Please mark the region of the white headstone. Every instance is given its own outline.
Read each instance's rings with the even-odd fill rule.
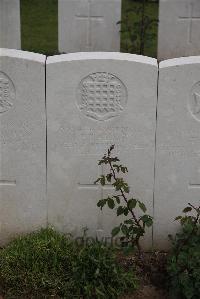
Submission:
[[[46,200],[45,196],[46,186],[46,139],[45,116],[45,56],[21,51],[0,49],[0,154],[0,243],[1,245],[17,234],[31,231],[41,226],[46,224]]]
[[[21,48],[21,36],[20,15],[20,1],[18,0],[1,0],[0,3],[0,48],[4,48],[19,49]]]
[[[189,202],[198,207],[200,196],[200,57],[189,57],[169,60],[160,63],[159,88],[158,111],[156,163],[155,190],[155,200],[154,205],[155,211],[154,240],[155,248],[166,249],[168,245],[168,234],[173,234],[177,231],[179,227],[178,223],[174,221],[175,217],[181,214],[183,209]]]
[[[160,0],[159,17],[159,26],[158,49],[158,60],[160,60],[172,58],[185,56],[200,55],[200,0]]]
[[[64,53],[98,51],[120,51],[120,25],[116,23],[121,20],[121,0],[58,0],[59,18],[59,52]]]
[[[88,235],[94,236],[100,232],[104,236],[109,237],[112,228],[117,222],[114,211],[105,208],[102,213],[96,205],[98,200],[105,197],[109,194],[113,194],[113,188],[109,185],[102,188],[94,183],[97,177],[107,171],[97,165],[98,160],[105,154],[110,145],[115,144],[116,148],[115,152],[123,164],[127,165],[129,170],[127,178],[130,185],[132,194],[146,203],[149,214],[153,213],[154,156],[155,142],[157,63],[155,59],[128,54],[112,53],[77,53],[51,57],[47,61],[47,106],[48,128],[48,179],[47,188],[49,207],[48,215],[50,224],[61,230],[73,233],[80,236],[82,227],[89,227]],[[151,233],[150,230],[145,245],[151,247]]]

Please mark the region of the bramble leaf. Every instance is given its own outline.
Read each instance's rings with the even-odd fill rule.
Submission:
[[[115,227],[112,231],[112,235],[113,237],[117,235],[120,231],[120,227],[118,226],[119,227]]]
[[[111,198],[109,197],[107,201],[108,206],[111,210],[112,209],[116,206],[115,205],[113,198]]]
[[[185,213],[192,211],[192,207],[187,206],[189,207],[184,208],[182,212]]]
[[[139,201],[138,201],[140,209],[145,213],[147,209],[146,208],[145,204]]]
[[[133,198],[129,200],[128,203],[128,208],[131,210],[135,208],[137,203],[137,200]]]

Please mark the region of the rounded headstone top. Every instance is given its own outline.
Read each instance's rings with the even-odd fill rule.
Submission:
[[[184,57],[176,58],[165,60],[159,63],[159,68],[165,68],[169,67],[185,65],[194,64],[199,64],[200,62],[200,56],[190,56],[188,57]]]
[[[79,52],[75,53],[72,53],[59,55],[51,56],[47,58],[47,64],[63,62],[77,61],[86,60],[114,60],[129,61],[147,64],[152,65],[157,67],[158,64],[156,59],[150,57],[139,55],[126,53],[112,52]]]
[[[42,54],[35,53],[26,51],[12,49],[0,48],[0,57],[7,57],[18,58],[22,59],[29,60],[42,63],[45,63],[46,59],[46,56]]]

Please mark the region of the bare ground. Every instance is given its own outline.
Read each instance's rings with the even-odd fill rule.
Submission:
[[[120,261],[125,267],[130,268],[132,267],[136,269],[136,276],[139,277],[139,287],[138,291],[131,295],[126,296],[119,299],[170,299],[167,293],[166,286],[166,280],[167,275],[166,268],[167,254],[163,252],[157,252],[153,253],[143,253],[141,260],[134,256],[130,256],[126,258],[122,257],[119,258]]]

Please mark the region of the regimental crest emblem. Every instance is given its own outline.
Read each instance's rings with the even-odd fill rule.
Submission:
[[[5,74],[2,72],[0,72],[0,113],[3,113],[9,110],[13,105],[15,98],[15,88],[13,83],[9,77]]]
[[[109,73],[103,72],[97,72],[89,75],[82,80],[81,81],[78,88],[78,106],[81,112],[86,115],[86,116],[100,121],[107,120],[120,114],[123,110],[126,104],[127,100],[127,90],[125,86],[120,79],[113,75]]]

